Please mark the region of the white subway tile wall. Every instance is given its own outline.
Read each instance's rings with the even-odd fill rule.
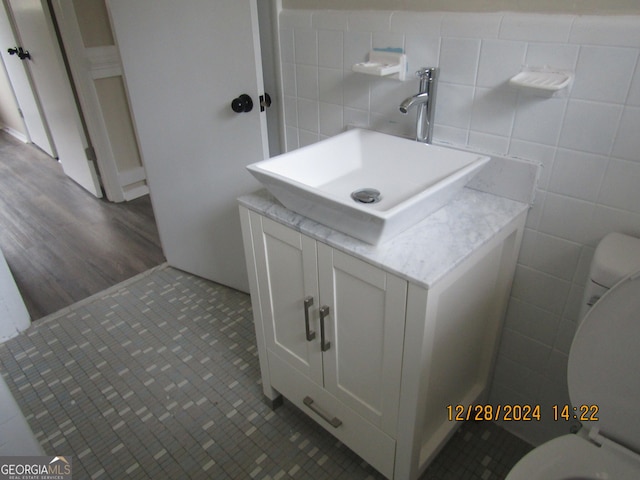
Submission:
[[[355,126],[412,137],[416,114],[402,115],[397,108],[401,100],[417,92],[417,81],[411,73],[423,66],[441,67],[435,118],[434,142],[464,147],[491,154],[540,162],[544,166],[534,205],[530,211],[496,367],[491,397],[493,403],[540,404],[544,413],[542,422],[512,422],[504,426],[535,444],[569,431],[569,425],[551,420],[551,405],[569,403],[566,382],[566,368],[569,348],[577,323],[588,267],[597,243],[610,230],[640,236],[640,16],[582,16],[506,13],[396,12],[283,10],[279,16],[282,92],[287,150],[307,145]],[[525,65],[557,67],[575,72],[575,80],[568,94],[552,98],[532,96],[508,86],[509,79]],[[409,60],[409,80],[404,82],[352,73],[351,64],[366,60],[370,48],[403,47]]]

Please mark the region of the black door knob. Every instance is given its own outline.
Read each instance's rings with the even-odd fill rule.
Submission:
[[[31,59],[30,53],[22,48],[23,47],[13,47],[15,48],[10,48],[7,50],[10,55],[15,55],[17,54],[20,59],[23,60],[27,59]]]
[[[234,112],[239,113],[243,113],[250,112],[253,107],[253,102],[250,96],[246,94],[242,94],[231,102],[231,107]]]

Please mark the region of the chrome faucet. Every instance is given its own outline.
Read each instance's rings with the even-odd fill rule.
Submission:
[[[419,86],[419,93],[411,97],[406,98],[399,107],[401,113],[407,114],[410,108],[416,105],[418,109],[416,123],[416,141],[426,143],[431,143],[433,131],[433,125],[437,84],[438,68],[433,67],[419,69],[416,74],[420,81]]]

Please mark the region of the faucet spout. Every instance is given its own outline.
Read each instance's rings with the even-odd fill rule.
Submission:
[[[400,104],[399,109],[401,113],[407,114],[410,108],[417,105],[416,134],[416,141],[426,143],[431,143],[433,130],[433,126],[438,69],[434,67],[420,69],[416,74],[420,81],[419,86],[419,91],[417,94],[407,98]]]
[[[403,114],[407,114],[409,109],[415,105],[419,104],[423,104],[429,101],[429,93],[423,92],[407,98],[400,104],[399,109]]]

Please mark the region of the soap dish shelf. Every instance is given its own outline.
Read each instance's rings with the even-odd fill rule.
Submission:
[[[366,62],[356,63],[351,67],[354,72],[377,76],[388,77],[404,81],[406,78],[407,63],[406,54],[383,50],[371,50],[369,54],[369,60]]]
[[[509,83],[513,86],[529,91],[531,93],[546,96],[556,96],[567,91],[573,79],[573,73],[560,70],[554,70],[546,67],[541,69],[534,69],[524,70],[510,79]]]

